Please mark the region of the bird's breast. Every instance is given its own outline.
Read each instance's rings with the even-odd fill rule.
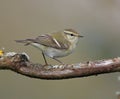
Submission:
[[[70,54],[72,52],[69,50],[63,50],[51,48],[46,49],[45,51],[43,51],[45,54],[46,55],[53,58],[53,57],[57,58],[66,56]]]
[[[50,47],[49,47],[39,44],[34,43],[31,45],[39,49],[47,56],[53,58],[53,57],[57,58],[66,56],[72,53],[74,49],[76,46],[75,45],[71,45],[68,49],[58,49]]]

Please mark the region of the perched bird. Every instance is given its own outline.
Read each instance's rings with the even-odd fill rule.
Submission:
[[[74,49],[75,49],[78,42],[78,40],[80,37],[84,37],[82,36],[74,30],[72,29],[63,29],[65,30],[49,34],[45,34],[41,35],[34,39],[17,40],[16,41],[16,42],[23,43],[26,45],[31,45],[41,50],[42,52],[43,57],[45,62],[45,65],[48,65],[47,61],[45,57],[45,55],[53,59],[54,59],[60,63],[62,63],[61,61],[57,59],[57,58],[66,56],[72,53]]]

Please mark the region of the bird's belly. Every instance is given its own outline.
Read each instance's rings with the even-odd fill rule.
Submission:
[[[46,49],[46,50],[42,52],[46,53],[44,54],[50,57],[52,57],[57,58],[66,56],[70,54],[71,53],[73,52],[69,50],[70,51],[66,50],[63,50],[51,48],[48,48],[50,49]]]
[[[44,46],[36,43],[34,43],[31,45],[39,49],[47,56],[53,58],[53,57],[56,58],[63,57],[68,55],[72,53],[73,49],[74,48],[66,49],[57,49],[49,47]]]

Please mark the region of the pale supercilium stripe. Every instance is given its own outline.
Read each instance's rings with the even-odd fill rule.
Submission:
[[[73,34],[73,32],[69,31],[63,31],[66,33]]]

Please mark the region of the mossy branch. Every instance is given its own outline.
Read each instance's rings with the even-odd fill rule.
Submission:
[[[78,78],[83,77],[95,75],[107,73],[118,72],[120,72],[120,58],[109,59],[93,61],[89,61],[85,63],[68,64],[60,65],[52,65],[44,66],[40,64],[35,64],[29,61],[29,59],[27,55],[25,54],[20,54],[12,52],[9,52],[0,57],[0,70],[11,70],[20,74],[31,77],[31,78],[46,79],[50,79],[54,80],[59,79]]]

